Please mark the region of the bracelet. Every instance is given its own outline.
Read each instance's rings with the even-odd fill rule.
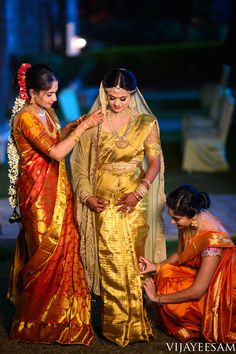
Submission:
[[[82,191],[80,194],[80,196],[81,202],[85,204],[88,198],[92,196],[93,194],[89,192],[85,191]]]
[[[148,190],[146,186],[145,185],[141,183],[137,188],[136,190],[132,192],[138,201],[142,200],[145,196]]]
[[[80,140],[80,135],[74,130],[72,131],[71,132],[69,135],[76,143]]]
[[[148,179],[144,178],[140,181],[142,182],[140,183],[145,182],[148,184],[148,189],[152,188],[151,187],[151,183]]]
[[[158,306],[162,306],[163,304],[161,301],[161,295],[158,295],[156,299],[158,301],[156,301]]]
[[[147,187],[143,184],[141,183],[137,188],[135,191],[137,193],[138,193],[141,198],[142,199],[143,199],[148,191]]]
[[[137,200],[139,201],[143,198],[135,191],[133,192],[132,192]]]

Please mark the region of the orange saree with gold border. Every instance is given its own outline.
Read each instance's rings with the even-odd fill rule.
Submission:
[[[179,264],[166,264],[162,266],[155,280],[158,294],[170,294],[190,287],[193,283],[200,267],[202,258],[201,254],[204,249],[211,247],[224,249],[221,258],[207,291],[199,301],[191,301],[183,303],[173,304],[165,304],[159,308],[161,321],[167,333],[175,337],[180,341],[184,342],[197,338],[202,338],[209,342],[231,343],[236,342],[236,276],[235,272],[236,266],[236,247],[227,234],[222,231],[211,230],[202,232],[195,236],[190,244],[186,246],[184,250],[179,257]]]
[[[60,136],[57,127],[57,119],[53,110],[47,111],[48,128],[39,120],[35,112],[23,109],[15,118],[13,130],[15,139],[20,156],[20,174],[18,182],[18,197],[22,226],[17,242],[14,262],[12,267],[8,297],[16,304],[16,312],[12,325],[10,337],[16,340],[27,342],[41,343],[82,344],[89,345],[93,337],[90,317],[90,298],[84,276],[83,267],[79,255],[79,235],[73,219],[72,194],[66,172],[64,160],[59,162],[50,159],[48,155],[52,146],[60,141]]]

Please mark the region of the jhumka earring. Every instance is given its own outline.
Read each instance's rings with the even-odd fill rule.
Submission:
[[[134,103],[133,99],[131,99],[129,104],[129,108],[132,110],[134,110],[135,106],[135,101]]]
[[[192,228],[193,227],[197,227],[197,219],[193,219],[191,223]]]
[[[30,103],[33,104],[35,103],[35,97],[33,95],[30,100]]]

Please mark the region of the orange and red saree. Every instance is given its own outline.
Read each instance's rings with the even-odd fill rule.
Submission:
[[[183,303],[173,304],[165,304],[159,308],[162,325],[166,329],[167,333],[175,337],[180,341],[185,342],[199,337],[204,339],[208,342],[212,342],[229,343],[236,342],[236,277],[235,273],[236,265],[236,248],[233,242],[229,238],[227,234],[221,231],[210,230],[202,232],[195,236],[192,241],[179,256],[179,265],[167,264],[162,266],[155,280],[158,294],[170,294],[190,287],[193,283],[201,263],[202,258],[201,254],[206,248],[213,247],[220,247],[223,251],[220,262],[214,274],[207,292],[203,295],[199,301],[191,301]]]
[[[62,344],[90,344],[93,337],[93,332],[90,319],[90,299],[79,254],[79,236],[73,219],[72,194],[66,173],[64,161],[59,162],[51,160],[48,155],[51,147],[60,140],[56,119],[52,109],[48,113],[48,127],[46,128],[33,111],[23,109],[15,118],[13,129],[14,136],[20,156],[20,174],[18,182],[18,199],[22,223],[22,230],[18,238],[14,262],[11,273],[9,292],[8,296],[17,305],[15,317],[13,321],[10,335],[12,339],[28,342],[49,343],[58,342]]]

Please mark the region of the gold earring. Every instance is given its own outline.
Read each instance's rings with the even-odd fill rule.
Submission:
[[[135,106],[135,103],[133,99],[131,98],[129,105],[129,108],[132,110],[134,110]]]
[[[191,223],[192,228],[193,227],[197,227],[197,219],[193,219]]]
[[[35,97],[33,95],[30,100],[30,103],[33,104],[35,103]]]

